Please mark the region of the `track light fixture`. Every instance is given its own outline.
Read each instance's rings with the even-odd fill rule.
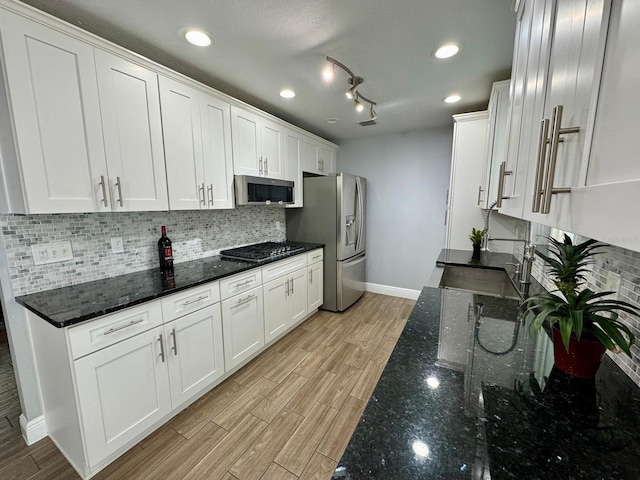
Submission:
[[[364,96],[358,89],[361,84],[364,83],[363,77],[357,76],[347,67],[339,61],[327,56],[325,59],[333,65],[333,70],[335,70],[335,66],[339,67],[349,75],[348,82],[350,87],[346,92],[346,97],[349,99],[354,101],[355,110],[360,113],[364,110],[364,105],[362,101],[369,103],[370,107],[369,114],[372,121],[377,120],[377,115],[373,108],[377,103]]]

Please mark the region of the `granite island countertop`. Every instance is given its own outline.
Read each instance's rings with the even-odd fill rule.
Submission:
[[[304,248],[293,253],[279,256],[259,262],[253,262],[228,259],[217,255],[174,265],[173,276],[169,277],[162,274],[159,268],[152,269],[16,297],[17,302],[56,327],[60,328],[76,324],[203,284],[262,266],[319,248],[323,248],[322,244],[294,242]]]
[[[637,479],[640,466],[640,390],[606,355],[595,380],[582,380],[553,369],[553,348],[545,333],[534,337],[519,322],[519,302],[465,291],[424,287],[414,309],[332,478],[356,480],[367,479],[402,480],[429,479],[610,480]]]

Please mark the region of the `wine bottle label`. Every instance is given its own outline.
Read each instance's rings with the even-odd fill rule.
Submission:
[[[172,248],[170,247],[165,247],[164,250],[164,256],[165,260],[171,260],[173,259],[172,252]]]

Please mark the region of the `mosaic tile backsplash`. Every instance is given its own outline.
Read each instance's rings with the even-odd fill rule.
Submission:
[[[145,212],[33,215],[0,215],[0,225],[11,275],[13,291],[16,296],[105,278],[157,267],[157,242],[160,236],[160,225],[166,225],[167,233],[173,244],[175,264],[215,255],[222,249],[265,241],[282,241],[286,239],[285,209],[259,206],[248,206],[229,210],[162,212]],[[31,245],[71,240],[74,260],[35,266]],[[111,240],[115,237],[122,237],[124,253],[112,253]]]
[[[621,283],[618,298],[640,307],[640,253],[613,246],[607,246],[594,258],[595,263],[590,266],[586,279],[586,287],[596,291],[610,290],[606,287],[607,281],[607,275],[612,272],[621,276]],[[636,344],[632,348],[632,357],[630,358],[625,354],[607,353],[634,382],[640,386],[640,319],[621,312],[620,319],[628,325],[636,338]],[[532,275],[549,291],[556,289],[555,285],[550,281],[546,266],[539,256],[533,264]],[[551,234],[557,238],[562,238],[562,232],[532,223],[533,236],[536,244],[544,243],[544,239],[541,235]],[[521,244],[514,249],[514,254],[518,259],[522,259],[522,249]],[[579,243],[588,239],[574,234],[573,243]]]

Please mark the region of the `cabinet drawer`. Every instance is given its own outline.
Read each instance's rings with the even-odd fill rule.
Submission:
[[[225,300],[235,295],[245,292],[262,284],[262,277],[260,268],[257,268],[220,280],[220,288],[222,300]]]
[[[267,266],[262,267],[262,278],[264,283],[290,273],[307,265],[307,257],[304,253],[295,257],[286,259],[270,264]]]
[[[68,334],[72,357],[76,359],[158,326],[162,325],[162,313],[160,301],[154,301],[90,321],[69,328]]]
[[[185,291],[161,299],[163,317],[165,323],[202,308],[213,304],[220,301],[219,281],[215,281],[201,286],[192,288]]]
[[[323,261],[323,249],[319,249],[307,253],[307,265],[310,265],[317,262]]]

